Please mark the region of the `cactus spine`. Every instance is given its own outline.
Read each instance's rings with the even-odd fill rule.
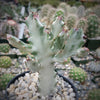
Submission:
[[[15,39],[13,40],[14,37],[10,35],[8,39],[9,43],[12,44],[17,47],[18,46],[21,50],[21,45],[23,48],[23,45],[25,49],[27,48],[28,52],[27,52],[29,55],[29,51],[32,55],[35,51],[36,53],[37,54],[33,56],[35,57],[29,56],[30,61],[32,61],[34,60],[36,64],[33,65],[35,66],[29,66],[30,68],[34,67],[33,70],[39,72],[40,76],[40,84],[39,86],[41,95],[45,95],[44,96],[48,95],[55,90],[55,75],[53,63],[56,61],[62,61],[66,58],[76,53],[76,50],[80,48],[84,43],[83,35],[83,31],[81,29],[77,30],[73,29],[68,32],[69,33],[64,33],[63,28],[64,21],[63,23],[62,18],[57,17],[55,21],[52,23],[51,32],[48,34],[44,32],[44,28],[43,24],[39,21],[39,18],[37,14],[35,13],[30,13],[26,21],[27,26],[29,30],[29,34],[30,36],[28,40],[30,44],[26,45],[28,44],[21,44],[17,45],[17,39]],[[67,44],[66,42],[67,40]],[[19,43],[21,43],[20,41]],[[75,42],[72,42],[73,41]],[[19,46],[20,45],[20,48]]]
[[[86,72],[82,69],[77,67],[74,67],[74,68],[70,70],[69,74],[69,78],[70,77],[74,80],[78,81],[83,82],[86,80],[87,76]]]
[[[2,56],[1,58],[0,56],[0,67],[3,68],[7,68],[11,66],[11,58],[6,56]]]
[[[0,44],[0,52],[4,52],[5,53],[9,52],[10,47],[9,44],[5,43],[1,43],[3,44]]]

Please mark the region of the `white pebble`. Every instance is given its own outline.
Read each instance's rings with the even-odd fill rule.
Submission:
[[[73,89],[71,88],[67,91],[70,93],[74,92],[73,91]]]
[[[71,97],[75,97],[75,93],[71,93],[70,95]]]
[[[55,100],[61,100],[61,98],[58,94]]]

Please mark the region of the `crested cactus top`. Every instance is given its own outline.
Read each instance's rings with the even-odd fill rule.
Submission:
[[[45,29],[43,24],[39,21],[39,17],[36,13],[34,14],[35,13],[30,13],[30,14],[27,19],[26,22],[26,24],[29,30],[29,32],[30,38],[29,36],[28,40],[30,44],[26,44],[21,41],[16,39],[15,37],[9,36],[8,40],[9,40],[10,43],[19,48],[19,49],[24,51],[26,50],[27,52],[31,52],[31,53],[35,51],[38,55],[37,54],[38,58],[41,54],[43,54],[42,57],[44,54],[52,57],[53,57],[57,59],[58,58],[62,58],[72,56],[76,51],[78,49],[84,44],[83,33],[82,29],[72,29],[68,32],[67,33],[63,31],[63,27],[64,23],[61,17],[60,16],[56,18],[56,19],[52,24],[51,28],[51,32],[49,33],[45,33]],[[14,41],[17,41],[15,42],[13,42],[13,41],[14,38]],[[17,45],[17,43],[19,43],[18,46]],[[50,38],[52,39],[49,39]],[[23,48],[25,49],[22,49]]]

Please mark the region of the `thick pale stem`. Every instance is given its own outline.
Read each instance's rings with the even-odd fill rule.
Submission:
[[[40,76],[40,80],[39,87],[41,95],[45,95],[43,96],[49,95],[49,94],[54,92],[55,86],[55,73],[53,64],[51,63],[52,61],[52,59],[48,57],[47,57],[43,59],[42,60],[40,64],[40,68],[39,72]]]
[[[49,95],[49,94],[54,92],[55,88],[55,76],[54,67],[51,65],[47,65],[49,66],[45,66],[41,68],[39,72],[40,74],[40,87],[39,85],[41,95],[45,95],[43,96]]]

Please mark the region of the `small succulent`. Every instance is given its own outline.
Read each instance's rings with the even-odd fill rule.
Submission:
[[[85,13],[85,7],[82,5],[78,7],[78,11],[77,12],[78,18],[80,18],[84,17]]]
[[[90,8],[89,8],[85,10],[85,17],[89,16],[91,14],[95,12]]]
[[[67,4],[63,2],[64,3],[60,3],[59,7],[58,5],[58,9],[61,8],[59,9],[63,9],[65,17],[66,15],[67,17]]]
[[[5,43],[1,43],[3,44],[0,44],[0,52],[4,52],[5,53],[9,52],[10,47],[9,44]]]
[[[48,11],[49,11],[51,7],[52,9],[52,6],[48,4],[44,5],[43,5],[41,9],[40,16],[41,17],[43,18],[44,17],[48,15]]]
[[[2,74],[4,75],[0,76],[0,88],[1,90],[5,89],[8,83],[14,76],[15,75],[9,74]]]
[[[87,28],[87,20],[83,18],[82,18],[78,21],[77,26],[77,28],[82,28],[84,31],[85,32]]]
[[[94,7],[93,10],[95,14],[99,17],[100,17],[100,10],[99,12],[100,8],[100,5],[98,5]]]
[[[100,59],[100,47],[96,49],[96,57],[97,55]]]
[[[17,37],[18,37],[19,28],[17,22],[14,21],[14,20],[8,19],[10,20],[7,20],[2,23],[3,24],[2,27],[2,31],[1,29],[2,34],[6,34],[4,35],[8,34],[11,34]]]
[[[71,58],[69,56],[67,59],[63,61],[64,66],[66,64],[67,64],[71,63]]]
[[[87,74],[86,73],[83,69],[76,67],[74,67],[74,68],[70,70],[69,75],[69,77],[73,79],[74,80],[82,82],[81,83],[85,82],[86,78],[87,78]]]
[[[3,68],[7,68],[11,66],[12,62],[11,58],[6,56],[2,56],[1,58],[0,56],[0,67]]]
[[[70,15],[72,16],[68,16],[67,19],[66,23],[69,30],[72,28],[74,28],[76,21],[76,16]]]
[[[84,47],[82,48],[81,48],[78,50],[76,55],[78,56],[76,57],[81,57],[79,58],[86,57],[88,55],[89,51],[89,49],[85,47]]]
[[[89,63],[88,67],[90,71],[96,72],[100,72],[100,61],[94,61],[96,62],[93,61]]]
[[[100,89],[93,89],[95,90],[90,90],[88,94],[88,99],[86,100],[100,100]]]
[[[64,11],[61,9],[57,9],[55,13],[54,20],[58,17],[59,17],[59,16],[63,18],[64,21]]]
[[[86,32],[86,36],[89,38],[94,38],[98,36],[100,36],[100,33],[98,33],[100,23],[99,18],[94,14],[92,14],[87,17],[87,22],[88,26]]]

